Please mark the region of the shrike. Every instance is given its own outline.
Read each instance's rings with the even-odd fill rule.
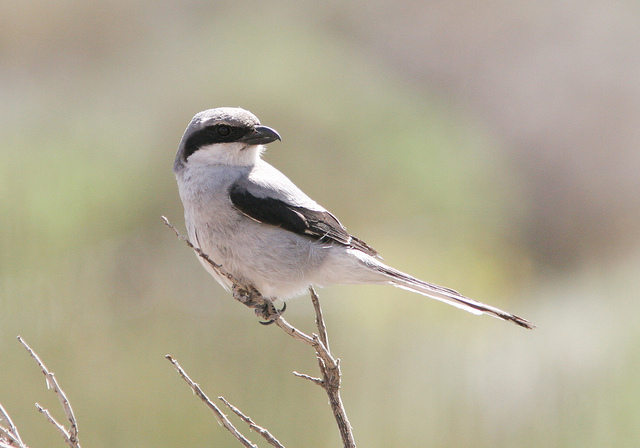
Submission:
[[[466,297],[451,289],[424,282],[384,264],[375,250],[363,241],[349,234],[337,218],[310,198],[279,171],[261,159],[265,145],[281,139],[276,131],[261,124],[253,114],[240,108],[218,108],[199,112],[190,122],[180,142],[173,167],[185,213],[185,221],[190,241],[243,285],[255,288],[266,300],[286,299],[305,293],[312,284],[320,287],[334,284],[389,284],[445,302],[475,314],[486,314],[515,323],[526,328],[535,328],[527,320]],[[230,290],[233,283],[214,269],[205,260],[199,259],[204,266],[225,289]]]

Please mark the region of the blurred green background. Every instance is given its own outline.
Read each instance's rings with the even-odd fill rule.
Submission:
[[[293,370],[316,375],[314,354],[276,328],[259,326],[253,313],[234,301],[206,274],[191,251],[160,222],[163,214],[183,230],[182,209],[170,167],[182,132],[196,111],[219,106],[242,106],[279,131],[285,141],[270,145],[265,158],[341,219],[350,231],[376,247],[390,264],[426,280],[439,283],[532,320],[539,328],[532,332],[486,317],[477,317],[408,292],[382,287],[332,287],[320,291],[334,351],[342,359],[344,400],[359,446],[494,447],[637,447],[640,443],[640,326],[637,318],[640,252],[640,7],[630,1],[351,1],[345,2],[161,1],[11,0],[0,3],[0,398],[30,447],[63,446],[63,441],[32,405],[37,401],[64,419],[40,372],[15,338],[19,333],[37,351],[65,389],[78,417],[82,444],[95,447],[238,446],[183,383],[163,356],[170,352],[211,396],[223,395],[290,447],[340,447],[339,438],[322,390],[291,375]],[[289,303],[287,319],[304,330],[313,331],[313,314],[307,297]]]

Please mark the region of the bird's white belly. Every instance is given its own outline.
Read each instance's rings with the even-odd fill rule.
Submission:
[[[278,227],[259,223],[243,215],[238,213],[230,223],[201,216],[186,217],[190,240],[199,247],[227,272],[244,285],[255,287],[264,297],[286,299],[304,293],[313,282],[313,273],[318,271],[328,256],[330,247],[304,236],[298,235]],[[228,290],[232,283],[226,278],[216,274],[206,261],[201,260],[206,269]]]

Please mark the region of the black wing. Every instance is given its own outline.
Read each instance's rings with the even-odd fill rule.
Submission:
[[[378,256],[377,252],[371,247],[359,239],[350,235],[337,219],[330,213],[326,211],[318,211],[299,206],[295,206],[274,198],[261,198],[253,195],[245,188],[237,184],[229,190],[229,196],[234,207],[249,217],[259,222],[280,227],[289,231],[318,240],[327,240],[358,249],[372,256]]]

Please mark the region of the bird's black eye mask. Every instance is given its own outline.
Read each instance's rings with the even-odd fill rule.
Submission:
[[[185,143],[184,158],[184,162],[191,155],[203,146],[219,143],[229,143],[238,141],[247,135],[251,130],[246,127],[233,126],[225,124],[217,124],[212,126],[208,126],[196,132],[189,136]]]

